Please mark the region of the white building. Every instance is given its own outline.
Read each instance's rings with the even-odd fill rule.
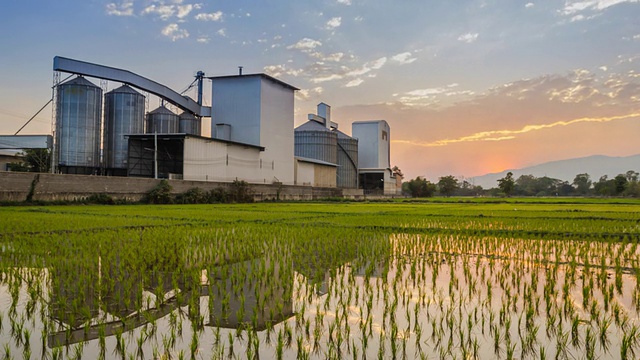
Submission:
[[[210,78],[212,82],[212,116],[211,120],[212,138],[264,148],[259,154],[257,170],[260,170],[254,177],[264,183],[281,183],[289,185],[294,185],[294,92],[299,89],[265,74],[225,76]],[[238,167],[238,173],[243,171]],[[230,173],[236,173],[235,168]]]
[[[396,194],[396,181],[393,176],[390,164],[390,128],[388,124],[385,120],[373,120],[371,121],[357,121],[352,124],[352,136],[358,139],[358,155],[359,181],[360,187],[366,191],[381,191],[385,194],[391,195]]]

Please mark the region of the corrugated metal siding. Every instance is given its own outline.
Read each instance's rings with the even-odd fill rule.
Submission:
[[[102,107],[102,90],[98,87],[83,78],[76,78],[58,86],[56,130],[56,140],[58,164],[67,166],[90,167],[100,167],[100,130]]]
[[[236,179],[246,181],[250,183],[263,183],[263,179],[260,176],[261,163],[259,149],[229,144],[221,142],[195,138],[186,138],[184,146],[184,180],[211,181],[217,181],[230,182]]]
[[[145,97],[134,90],[128,87],[123,86],[105,94],[105,118],[103,142],[104,150],[104,163],[106,168],[127,168],[128,146],[128,141],[124,135],[129,134],[140,134],[144,132],[144,121]]]
[[[299,156],[329,162],[335,164],[337,160],[337,134],[329,131],[295,131],[295,156]]]
[[[358,170],[357,166],[358,162],[358,140],[353,138],[346,138],[338,137],[337,158],[337,162],[338,166],[337,171],[337,177],[336,186],[342,188],[358,188]]]

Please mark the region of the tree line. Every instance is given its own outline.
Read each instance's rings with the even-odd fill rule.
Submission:
[[[480,186],[474,185],[463,179],[458,179],[452,175],[440,177],[438,182],[434,183],[421,176],[403,183],[402,188],[405,194],[412,197],[451,196],[596,196],[619,197],[640,197],[639,173],[631,170],[611,178],[606,175],[602,176],[596,181],[592,180],[589,174],[585,173],[576,175],[572,182],[551,178],[546,176],[538,177],[531,175],[522,175],[516,179],[510,171],[505,177],[498,179],[496,187],[489,189],[484,189]]]

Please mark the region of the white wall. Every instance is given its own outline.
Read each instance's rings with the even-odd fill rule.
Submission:
[[[231,182],[236,179],[246,181],[250,183],[264,183],[261,174],[260,150],[256,148],[197,138],[186,138],[184,146],[184,173],[183,177],[185,180],[202,181],[210,181]]]
[[[295,185],[304,186],[313,186],[315,178],[315,171],[314,164],[306,162],[296,160],[296,168]]]
[[[263,177],[267,183],[278,181],[284,184],[294,184],[294,91],[290,88],[262,77],[261,86],[261,112],[260,145],[266,148],[260,156],[266,163],[273,162],[273,169],[263,166]]]
[[[231,124],[231,131],[230,140],[265,147],[264,151],[259,154],[259,158],[262,162],[262,166],[253,176],[254,182],[267,183],[279,182],[292,185],[294,181],[294,89],[260,75],[246,75],[217,78],[212,79],[213,88],[212,101],[212,128],[219,123]],[[216,138],[216,133],[211,135]]]
[[[381,169],[390,167],[390,128],[388,124],[385,120],[379,120],[375,121],[354,122],[352,125],[352,136],[358,139],[358,164],[359,168],[364,168]]]

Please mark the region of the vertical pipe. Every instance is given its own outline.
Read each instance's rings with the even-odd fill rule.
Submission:
[[[158,164],[157,155],[158,151],[157,134],[157,129],[154,133],[154,179],[158,179]]]

